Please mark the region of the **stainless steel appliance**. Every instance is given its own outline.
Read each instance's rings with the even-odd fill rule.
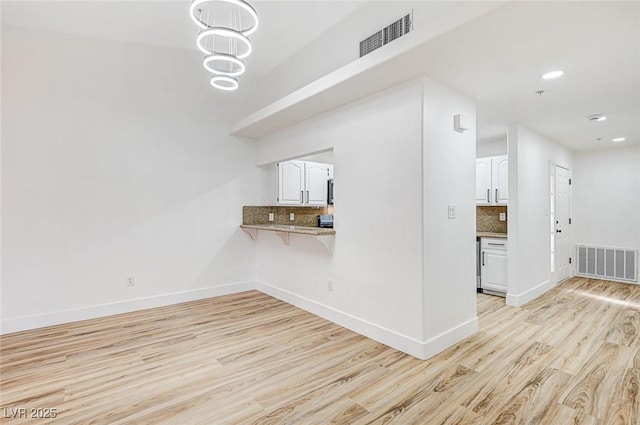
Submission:
[[[477,292],[482,292],[481,281],[481,258],[480,239],[478,236],[476,239],[476,272],[477,288]]]
[[[334,180],[332,179],[328,179],[327,184],[327,203],[331,206],[334,202]]]
[[[333,228],[333,214],[322,214],[324,215],[319,215],[317,216],[318,222],[318,227],[323,228]]]

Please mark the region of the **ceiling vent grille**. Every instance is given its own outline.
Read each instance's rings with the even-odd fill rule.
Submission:
[[[381,29],[360,42],[360,57],[361,57],[377,49],[406,34],[412,30],[412,13],[410,13]]]

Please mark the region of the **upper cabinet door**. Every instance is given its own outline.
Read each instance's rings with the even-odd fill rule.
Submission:
[[[492,200],[491,188],[492,166],[491,158],[478,158],[476,161],[476,205],[490,205]]]
[[[302,161],[287,161],[278,164],[278,204],[290,205],[295,204],[299,205],[303,203],[306,195],[304,187],[305,169],[305,163]]]
[[[506,205],[508,202],[508,159],[507,155],[492,157],[492,180],[494,205]]]
[[[306,162],[305,175],[305,185],[306,185],[304,197],[305,203],[307,205],[327,205],[327,182],[329,174],[329,169],[328,164],[310,162]]]

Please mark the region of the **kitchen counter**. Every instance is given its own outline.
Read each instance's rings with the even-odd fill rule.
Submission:
[[[243,225],[245,224],[239,226],[244,229],[251,229],[267,231],[282,232],[300,234],[312,235],[316,236],[323,235],[335,235],[335,230],[331,228],[325,228],[313,227],[301,226],[279,225]]]
[[[485,232],[477,232],[477,237],[482,237],[501,238],[507,238],[507,233],[486,232]]]
[[[276,224],[272,225],[264,224],[243,224],[239,227],[255,241],[258,237],[258,231],[266,231],[273,232],[283,241],[285,245],[289,246],[290,242],[290,234],[308,235],[313,237],[325,246],[325,247],[330,253],[333,251],[334,237],[336,233],[333,228],[326,228],[303,226],[281,225]]]

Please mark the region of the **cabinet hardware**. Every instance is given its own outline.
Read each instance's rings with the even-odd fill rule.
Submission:
[[[487,243],[488,245],[495,246],[505,246],[505,244],[497,243]]]
[[[482,255],[482,266],[485,266],[485,253],[483,250]]]
[[[301,198],[300,202],[303,203],[304,203],[304,191],[301,190],[301,195],[300,199]]]
[[[498,203],[499,198],[498,197],[498,189],[495,189],[495,203]]]
[[[490,203],[490,189],[487,189],[487,203]]]
[[[309,203],[309,191],[308,190],[306,191],[307,197],[307,203]]]

